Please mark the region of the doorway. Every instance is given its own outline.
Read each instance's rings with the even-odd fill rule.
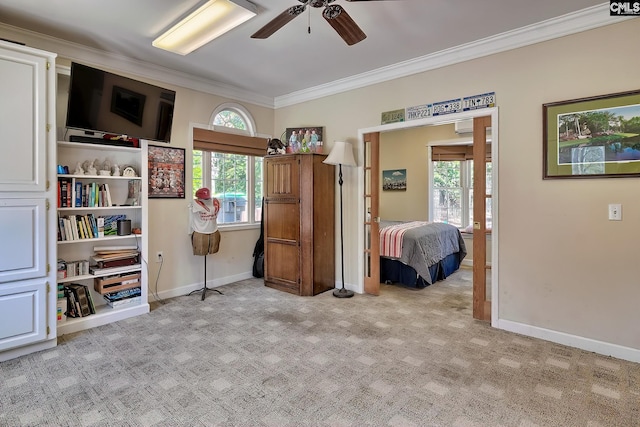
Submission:
[[[358,287],[361,292],[378,295],[380,284],[379,255],[379,205],[379,154],[380,134],[390,132],[418,127],[443,125],[473,119],[474,125],[474,158],[483,159],[483,162],[475,162],[474,180],[482,187],[482,191],[473,191],[476,195],[474,206],[474,275],[474,318],[485,320],[497,319],[498,295],[497,259],[498,247],[498,115],[497,107],[470,112],[459,113],[441,117],[431,117],[412,121],[389,124],[359,130],[358,162],[364,172],[359,174],[358,181],[359,192],[362,196],[359,205],[359,216],[360,220],[358,245],[359,249],[358,261],[360,272]],[[488,128],[491,132],[492,170],[491,174],[492,190],[488,206],[484,189],[484,172]],[[486,266],[486,240],[487,232],[484,219],[485,209],[489,209],[492,220],[492,229],[490,234],[491,248],[491,267]],[[487,274],[489,274],[490,289],[487,289]],[[486,299],[488,295],[492,295],[490,302]]]

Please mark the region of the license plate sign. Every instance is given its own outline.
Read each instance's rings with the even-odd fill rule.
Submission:
[[[485,108],[495,107],[496,101],[495,92],[487,93],[463,98],[463,111],[467,111]]]
[[[432,115],[432,104],[425,104],[420,106],[408,107],[406,110],[406,120],[414,120],[429,117]]]
[[[456,99],[435,103],[433,104],[432,113],[433,116],[437,116],[447,114],[456,113],[462,111],[462,98]]]

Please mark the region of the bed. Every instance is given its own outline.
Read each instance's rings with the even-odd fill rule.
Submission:
[[[442,280],[457,270],[466,255],[466,247],[461,233],[458,228],[449,224],[418,221],[403,222],[399,221],[380,221],[380,281],[387,283],[400,283],[406,286],[416,288],[424,288],[437,281]]]

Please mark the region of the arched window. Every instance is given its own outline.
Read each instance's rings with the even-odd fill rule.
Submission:
[[[211,192],[221,203],[221,209],[217,219],[220,226],[260,223],[262,211],[262,179],[263,161],[262,157],[230,152],[223,152],[200,150],[193,150],[193,192],[200,188],[205,187],[209,188]],[[216,130],[255,136],[255,124],[249,112],[239,104],[227,103],[219,106],[215,109],[211,117],[210,124],[218,128]]]

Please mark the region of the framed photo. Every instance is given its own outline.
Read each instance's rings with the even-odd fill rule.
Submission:
[[[113,86],[111,101],[111,112],[112,112],[139,126],[142,125],[143,112],[146,99],[145,95],[117,86]]]
[[[383,191],[406,191],[407,187],[407,173],[406,169],[396,169],[394,170],[384,170],[382,175],[383,183]]]
[[[285,134],[286,140],[282,141],[285,145],[288,153],[315,152],[322,152],[323,140],[323,127],[319,126],[307,126],[309,127],[291,128],[286,128]]]
[[[543,179],[570,178],[640,177],[640,90],[545,104],[543,104]]]
[[[179,148],[172,148],[148,145],[148,173],[149,177],[148,194],[148,198],[185,198],[185,149]]]

